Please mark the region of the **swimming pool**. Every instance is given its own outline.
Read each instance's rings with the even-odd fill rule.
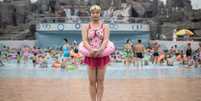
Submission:
[[[201,77],[201,68],[190,69],[184,68],[179,68],[178,66],[179,62],[175,61],[173,66],[169,66],[165,65],[167,64],[166,62],[162,65],[156,64],[152,64],[150,61],[148,66],[144,66],[142,71],[140,65],[139,66],[139,70],[137,70],[137,66],[133,66],[133,63],[130,64],[130,69],[126,69],[126,64],[125,66],[123,62],[119,63],[113,62],[109,65],[108,65],[105,77],[109,79],[120,79],[129,78],[127,79],[134,78],[170,78],[197,77]],[[0,67],[0,78],[84,78],[84,79],[88,78],[87,74],[86,67],[85,65],[80,65],[78,66],[79,70],[70,70],[67,72],[59,68],[57,68],[51,67],[53,62],[54,62],[53,58],[49,58],[48,60],[47,58],[48,68],[38,68],[38,64],[34,69],[33,64],[31,59],[29,59],[28,64],[24,64],[24,62],[21,58],[20,65],[17,65],[17,63],[16,59],[11,59],[13,60],[9,61],[2,59],[2,61],[5,65],[4,67]],[[144,60],[146,57],[147,59],[151,56],[145,55],[145,56]],[[63,56],[58,58],[61,60]],[[31,56],[32,54],[28,55]],[[70,63],[70,61],[67,62]]]

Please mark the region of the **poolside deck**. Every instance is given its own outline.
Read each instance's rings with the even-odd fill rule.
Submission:
[[[149,79],[105,79],[105,89],[103,97],[103,101],[201,101],[201,78],[153,78]],[[90,101],[90,98],[88,88],[88,79],[68,79],[54,78],[56,79],[50,78],[0,78],[0,101]]]

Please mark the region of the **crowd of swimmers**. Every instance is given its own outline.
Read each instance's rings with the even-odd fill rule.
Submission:
[[[149,65],[149,62],[153,64],[155,63],[155,64],[159,63],[161,66],[166,60],[168,66],[173,66],[175,60],[174,56],[176,57],[176,61],[180,61],[179,65],[178,66],[182,68],[197,68],[199,63],[200,64],[201,64],[201,60],[199,55],[201,52],[201,42],[199,43],[198,48],[197,50],[193,51],[191,47],[191,43],[188,43],[186,48],[184,50],[180,50],[177,46],[176,44],[173,48],[173,46],[168,50],[166,50],[160,49],[160,44],[156,42],[153,42],[151,45],[150,42],[146,48],[141,44],[141,40],[138,40],[138,45],[134,45],[132,44],[130,39],[126,41],[128,42],[127,43],[122,49],[123,52],[124,50],[124,54],[122,54],[122,52],[115,50],[115,51],[111,56],[111,62],[124,62],[128,70],[129,68],[130,63],[133,63],[134,67],[137,60],[137,70],[139,66],[139,59],[141,63],[141,69],[143,69],[143,65]],[[149,57],[150,58],[145,58],[143,63],[143,59],[144,57],[146,53]]]
[[[47,59],[53,58],[54,62],[52,63],[52,67],[55,67],[54,63],[61,64],[61,68],[62,67],[66,68],[64,69],[67,70],[69,69],[64,67],[67,67],[66,65],[73,65],[75,66],[75,70],[78,69],[78,62],[81,66],[83,63],[83,58],[78,57],[78,58],[69,54],[70,51],[72,51],[75,53],[73,54],[78,54],[78,48],[76,44],[76,41],[73,41],[73,45],[71,46],[67,43],[67,39],[64,39],[64,46],[59,49],[54,49],[48,48],[44,50],[40,49],[42,48],[36,48],[34,45],[33,49],[28,46],[28,48],[25,43],[23,49],[19,49],[13,48],[10,50],[10,48],[5,46],[3,48],[1,52],[0,50],[0,67],[3,66],[5,66],[6,65],[2,63],[2,59],[8,60],[15,60],[17,61],[17,65],[20,65],[21,58],[22,59],[24,60],[24,64],[26,64],[28,63],[28,59],[32,59],[33,67],[36,67],[37,63],[38,64],[40,68],[46,68],[48,67],[47,63]],[[63,61],[60,61],[59,56],[60,53],[60,58],[64,53],[64,59],[61,60]],[[71,63],[67,64],[67,61],[71,61]],[[32,53],[34,55],[30,56],[28,55]],[[69,52],[67,51],[70,50]],[[66,43],[66,47],[65,45]]]
[[[173,48],[173,46],[168,50],[166,50],[160,49],[160,44],[156,42],[152,43],[151,45],[149,44],[146,48],[141,44],[141,40],[138,40],[138,45],[133,45],[130,40],[131,39],[127,40],[127,44],[121,49],[124,53],[123,55],[121,51],[119,51],[115,50],[110,56],[111,58],[111,62],[124,62],[128,70],[131,62],[135,66],[136,61],[137,63],[137,70],[139,66],[139,60],[141,64],[141,69],[143,69],[143,65],[149,65],[149,62],[153,64],[155,63],[155,64],[159,63],[161,66],[166,60],[168,66],[173,66],[175,60],[174,56],[175,56],[177,61],[182,61],[179,63],[179,67],[184,68],[195,68],[199,66],[197,65],[201,63],[199,55],[201,52],[201,43],[199,43],[199,46],[197,50],[193,51],[189,42],[184,50],[180,50],[177,46],[176,44]],[[10,48],[5,46],[3,48],[1,53],[0,51],[0,66],[4,66],[3,62],[2,64],[2,59],[11,60],[12,60],[13,56],[17,57],[15,58],[19,66],[20,64],[21,57],[24,61],[24,65],[28,63],[28,59],[32,59],[33,65],[34,68],[38,63],[40,68],[41,67],[48,67],[47,62],[47,58],[48,60],[51,56],[55,62],[51,64],[53,68],[55,63],[59,64],[63,67],[67,67],[67,65],[73,65],[78,69],[78,64],[82,65],[83,64],[83,58],[81,57],[76,57],[69,54],[70,51],[72,51],[76,53],[76,54],[80,54],[78,51],[78,49],[76,41],[73,42],[72,47],[68,44],[67,43],[67,39],[65,39],[64,42],[64,46],[59,49],[54,49],[48,48],[45,50],[43,50],[34,46],[32,50],[29,46],[27,47],[25,43],[23,49],[19,49],[13,48],[10,51]],[[62,54],[64,54],[64,60],[63,58],[61,62],[58,55],[59,53],[61,58]],[[145,55],[146,54],[151,57],[143,59]],[[29,53],[33,52],[32,53],[34,54],[30,57],[29,58]],[[67,61],[71,61],[71,63],[67,64]],[[69,69],[64,69],[67,70]]]

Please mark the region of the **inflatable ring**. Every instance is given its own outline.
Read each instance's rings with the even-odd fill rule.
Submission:
[[[35,50],[31,50],[31,53],[35,53],[37,54],[39,53]]]
[[[122,63],[123,62],[126,60],[122,59]]]
[[[159,64],[162,59],[165,59],[165,55],[162,55],[162,57],[161,55],[157,61]]]
[[[72,56],[80,58],[84,56],[81,54],[74,53],[74,51],[71,51],[70,55],[71,53],[71,57]]]
[[[177,56],[176,58],[177,62],[180,58],[181,60],[181,55],[179,56]],[[183,55],[184,59],[186,56],[187,55]]]
[[[59,63],[61,64],[56,63],[55,62],[53,66],[58,68],[62,68],[61,67],[62,62]]]
[[[114,52],[115,48],[114,44],[110,41],[108,41],[108,43],[105,49],[102,53],[101,57],[109,56],[110,54]],[[85,48],[83,43],[82,41],[79,45],[78,49],[80,53],[86,56],[91,57],[88,50]],[[94,49],[95,51],[98,49]]]
[[[84,63],[79,63],[79,65],[87,65]]]

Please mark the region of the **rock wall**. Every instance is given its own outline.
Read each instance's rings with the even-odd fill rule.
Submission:
[[[13,25],[14,23],[14,18],[13,18],[15,14],[15,10],[14,5],[13,5],[10,3],[4,3],[3,2],[2,7],[3,13],[2,11],[3,15],[3,22],[7,23],[9,25]]]
[[[25,23],[26,15],[25,11],[26,5],[22,4],[18,5],[16,7],[16,13],[17,25],[19,26],[24,24]]]

